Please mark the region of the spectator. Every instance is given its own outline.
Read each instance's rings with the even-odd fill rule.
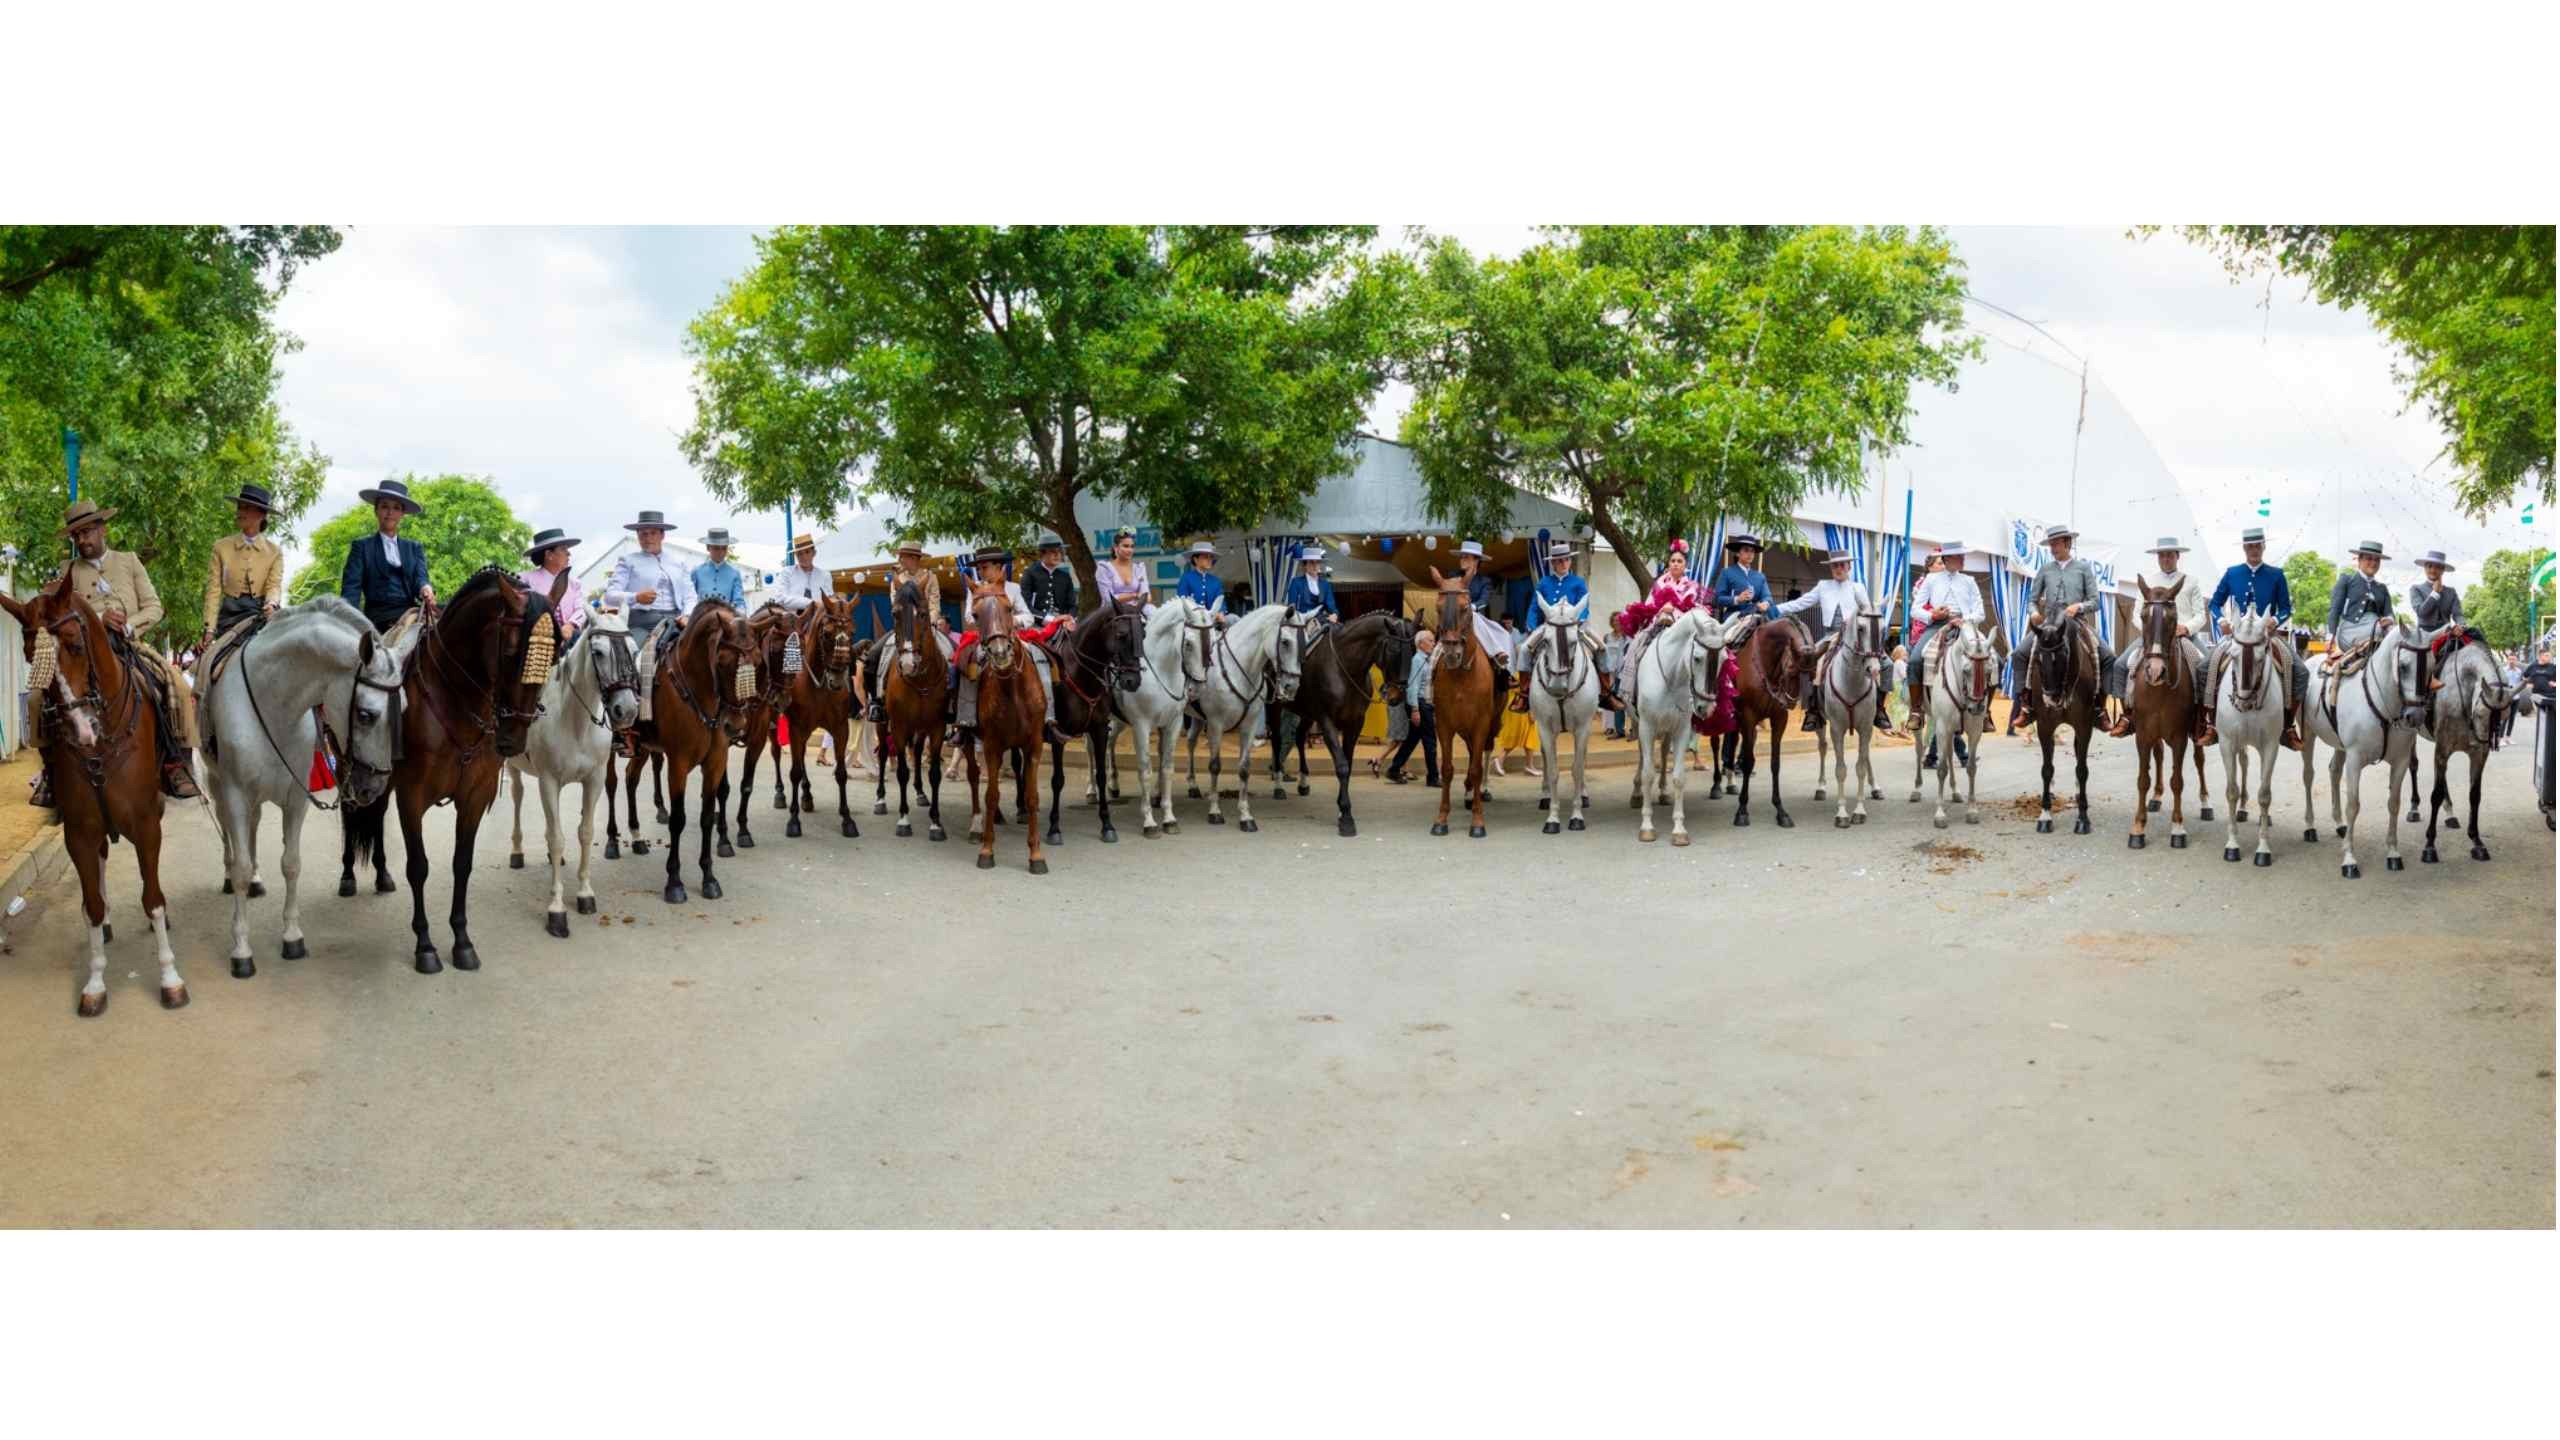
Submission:
[[[1437,787],[1440,783],[1431,682],[1431,666],[1437,638],[1427,628],[1417,633],[1413,660],[1408,673],[1406,694],[1408,734],[1388,763],[1385,779],[1394,784],[1406,784],[1411,779],[1402,770],[1417,742],[1423,747],[1426,761],[1426,784]]]
[[[1607,641],[1603,645],[1598,663],[1603,673],[1611,677],[1614,684],[1621,671],[1628,641],[1625,636],[1619,633],[1613,624]],[[1627,717],[1630,707],[1623,707],[1607,712],[1608,734],[1612,739],[1622,740],[1626,738]],[[1633,697],[1632,688],[1621,687],[1618,694],[1631,701]]]

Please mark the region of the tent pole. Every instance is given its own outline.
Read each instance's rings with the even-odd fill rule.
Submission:
[[[2088,362],[2084,357],[2082,366],[2078,413],[2075,423],[2074,446],[2070,482],[2070,508],[2066,518],[2067,523],[2076,528],[2077,466],[2080,452],[2082,435],[2085,429],[2088,371]]]

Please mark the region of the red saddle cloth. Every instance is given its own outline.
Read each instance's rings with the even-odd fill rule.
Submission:
[[[1693,715],[1691,719],[1693,731],[1700,736],[1713,737],[1733,731],[1737,726],[1739,660],[1729,653],[1724,658],[1717,682],[1715,706],[1704,717]]]

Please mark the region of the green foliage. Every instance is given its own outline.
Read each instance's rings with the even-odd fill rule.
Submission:
[[[489,563],[522,570],[533,529],[516,516],[491,479],[451,475],[428,478],[402,475],[423,511],[402,522],[401,536],[418,541],[428,557],[430,581],[439,598],[450,599],[474,571]],[[323,522],[311,536],[312,560],[289,579],[287,600],[296,604],[321,594],[338,594],[350,545],[379,531],[372,505],[361,502]]]
[[[1360,253],[1369,232],[1355,227],[1030,226],[784,227],[758,241],[758,263],[689,329],[697,416],[681,445],[712,491],[728,503],[775,509],[786,499],[822,524],[853,500],[884,498],[902,507],[900,532],[959,541],[1022,540],[1038,526],[1059,532],[1089,585],[1093,559],[1072,507],[1079,493],[1125,497],[1174,535],[1298,514],[1319,480],[1345,466],[1366,403],[1385,379],[1395,289]]]
[[[2502,549],[2489,554],[2471,585],[2460,587],[2465,618],[2491,645],[2507,651],[2524,645],[2533,638],[2534,610],[2530,583],[2532,572],[2554,553],[2548,547],[2524,551]],[[2547,586],[2540,597],[2539,623],[2547,628],[2555,615],[2553,591]]]
[[[2467,513],[2479,517],[2508,503],[2520,488],[2535,487],[2545,502],[2555,500],[2555,231],[2549,226],[2190,226],[2183,233],[2220,253],[2235,276],[2275,269],[2308,279],[2312,294],[2324,303],[2365,310],[2403,354],[2400,378],[2413,401],[2423,401],[2449,436],[2447,452],[2457,464],[2456,499]]]
[[[211,544],[234,527],[232,497],[244,482],[267,485],[277,501],[271,524],[282,537],[319,493],[327,459],[295,437],[275,407],[276,360],[293,342],[272,325],[272,307],[298,267],[336,248],[335,230],[308,226],[0,226],[0,539],[20,549],[22,580],[33,581],[68,557],[68,542],[57,533],[66,498],[62,430],[70,426],[82,435],[81,493],[119,511],[108,543],[140,555],[168,612],[157,639],[173,650],[198,637],[200,596]]]
[[[2287,557],[2281,566],[2300,623],[2311,624],[2325,619],[2330,597],[2339,572],[2337,564],[2319,552],[2297,551]]]
[[[1591,226],[1560,229],[1518,258],[1477,261],[1451,240],[1425,243],[1402,351],[1416,394],[1402,433],[1415,448],[1432,510],[1462,529],[1499,528],[1516,484],[1573,498],[1641,586],[1652,582],[1644,558],[1704,517],[1725,513],[1778,529],[1809,493],[1861,487],[1866,447],[1905,443],[1912,383],[1951,386],[1980,341],[1960,337],[1963,266],[1937,231],[1832,227]]]

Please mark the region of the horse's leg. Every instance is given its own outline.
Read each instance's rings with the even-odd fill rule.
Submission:
[[[666,772],[669,762],[663,751],[652,752],[650,765],[653,802],[656,807],[656,823],[662,826],[671,824],[671,817],[667,805]]]
[[[2343,817],[2341,796],[2343,773],[2346,762],[2346,752],[2342,743],[2333,753],[2330,775],[2332,794],[2332,820],[2337,836],[2344,839],[2347,835],[2347,822]]]
[[[705,768],[703,783],[707,799],[716,791],[718,802],[706,804],[697,840],[701,897],[706,900],[723,899],[723,893],[714,873],[714,850],[711,846],[715,823],[723,814],[732,785],[725,771],[725,737],[715,732],[712,738],[712,763]],[[721,772],[715,787],[709,773],[713,768]]]
[[[2054,798],[2053,794],[2054,762],[2054,743],[2052,729],[2040,724],[2037,728],[2037,739],[2041,752],[2041,814],[2036,826],[2037,833],[2051,833],[2054,828]]]
[[[630,815],[631,853],[636,856],[648,854],[650,844],[637,820],[637,793],[645,767],[642,756],[635,753],[630,766],[626,767],[623,776],[623,789],[624,813]]]
[[[728,803],[733,787],[726,770],[726,739],[724,734],[715,734],[713,740],[721,759],[721,777],[715,789],[705,773],[703,816],[713,825],[706,828],[706,839],[710,838],[710,829],[717,829],[717,854],[722,858],[734,858],[735,851],[730,841]],[[739,808],[742,813],[750,796],[749,792],[738,793]],[[719,898],[707,893],[705,898]]]
[[[848,747],[853,734],[849,709],[848,717],[833,724],[830,731],[835,762],[834,772],[839,794],[840,833],[845,838],[858,838],[859,830],[849,803]]]
[[[2170,842],[2173,849],[2186,848],[2188,835],[2184,824],[2183,800],[2185,781],[2187,736],[2185,732],[2173,732],[2165,746],[2170,796]]]
[[[575,907],[578,914],[591,914],[597,911],[596,898],[591,884],[590,865],[597,794],[595,786],[582,780],[580,784],[582,807],[578,831],[579,856],[578,879]]]
[[[942,842],[948,837],[940,812],[940,793],[944,763],[940,730],[938,724],[925,738],[925,763],[919,782],[927,787],[928,839],[933,842]]]
[[[1981,816],[1978,800],[1978,765],[1983,739],[1989,730],[1987,704],[1985,713],[1978,717],[1968,717],[1958,722],[1955,729],[1966,745],[1966,793],[1965,800],[1966,820],[1967,824],[1979,824]]]
[[[977,748],[973,745],[968,752],[968,775],[973,804],[971,835],[980,842],[976,864],[978,869],[993,869],[994,824],[990,820],[982,824],[977,800],[981,777]],[[1002,781],[1003,757],[1000,753],[990,753],[983,777],[984,793],[983,813],[991,815],[998,803]]]
[[[1444,717],[1450,712],[1434,707],[1435,742],[1440,750],[1442,782],[1439,807],[1430,834],[1444,837],[1448,832],[1448,820],[1457,765],[1454,745],[1456,730]]]
[[[2479,747],[2467,752],[2469,779],[2467,827],[2471,836],[2471,857],[2476,861],[2488,861],[2491,857],[2479,828],[2479,806],[2487,748],[2484,740]]]
[[[2396,871],[2404,868],[2404,862],[2399,853],[2397,842],[2401,819],[2401,782],[2404,771],[2408,777],[2410,797],[2414,807],[2416,784],[2416,761],[2413,742],[2406,761],[2396,760],[2391,753],[2391,733],[2386,727],[2383,742],[2383,762],[2386,768],[2387,794],[2390,806],[2386,816],[2386,871]]]
[[[2088,811],[2087,783],[2088,771],[2087,754],[2095,726],[2093,718],[2088,724],[2074,724],[2075,792],[2076,815],[2074,829],[2074,834],[2088,834],[2091,829]]]
[[[1247,706],[1246,714],[1240,716],[1237,730],[1239,742],[1238,832],[1258,831],[1258,824],[1251,815],[1249,805],[1250,781],[1250,758],[1254,747],[1260,738],[1261,712]],[[1274,765],[1278,764],[1281,758],[1275,748]]]
[[[70,851],[81,882],[84,917],[87,921],[90,952],[89,972],[79,994],[78,1015],[95,1018],[107,1009],[105,933],[106,906],[103,887],[104,847],[71,842],[65,847]]]
[[[774,767],[778,798],[782,798],[788,815],[786,838],[800,838],[803,833],[801,818],[802,796],[807,787],[805,752],[805,736],[794,735],[795,744],[777,748]],[[744,811],[752,797],[752,769],[743,780],[740,810],[742,827]],[[783,764],[785,749],[789,759],[789,783],[784,785]],[[750,741],[749,764],[753,764],[753,741]]]
[[[1036,727],[1033,740],[1018,752],[1021,758],[1020,796],[1018,802],[1029,852],[1028,872],[1035,875],[1048,874],[1049,866],[1042,852],[1044,840],[1038,806],[1038,788],[1041,757],[1041,746]]]
[[[2226,862],[2235,863],[2240,859],[2237,812],[2245,795],[2245,777],[2242,758],[2248,751],[2248,747],[2242,743],[2235,729],[2224,733],[2225,791],[2227,808],[2232,812],[2226,819],[2226,843],[2222,855]],[[2306,786],[2308,780],[2306,759]]]
[[[2440,744],[2436,748],[2432,784],[2430,788],[2426,827],[2420,861],[2431,864],[2440,862],[2436,844],[2439,828],[2439,818],[2450,797],[2447,775],[2449,759],[2446,748]],[[2416,787],[2413,774],[2413,798]]]
[[[2188,748],[2193,760],[2200,803],[2199,820],[2209,824],[2215,819],[2210,802],[2210,791],[2206,776],[2206,746],[2200,743],[2191,743]]]
[[[1641,813],[1637,837],[1640,842],[1650,843],[1657,837],[1653,822],[1650,780],[1656,760],[1655,740],[1651,734],[1645,717],[1640,712],[1637,721],[1637,772],[1633,802]]]
[[[744,767],[738,786],[738,804],[735,819],[735,848],[754,848],[749,818],[755,791],[754,784],[757,765],[768,738],[769,727],[750,726],[744,745]],[[774,809],[784,809],[782,790],[782,751],[777,743],[775,750],[774,778],[775,782]]]
[[[1327,718],[1323,723],[1322,734],[1337,781],[1337,834],[1343,837],[1354,837],[1357,832],[1349,796],[1349,787],[1353,756],[1358,740],[1357,732],[1347,732],[1344,727]]]
[[[619,859],[621,853],[620,834],[616,818],[616,803],[617,765],[612,749],[608,746],[604,768],[602,785],[606,814],[606,842],[604,853],[607,859]],[[593,790],[591,784],[584,787]]]
[[[885,721],[876,725],[874,767],[875,792],[874,815],[887,814],[886,790],[889,774],[891,742]],[[903,749],[899,758],[903,763]]]
[[[2132,807],[2129,835],[2129,848],[2144,848],[2148,808],[2140,799],[2151,792],[2156,776],[2156,753],[2158,742],[2138,728],[2136,734],[2137,771],[2136,804]]]
[[[2280,748],[2278,741],[2271,741],[2258,756],[2259,844],[2252,864],[2263,867],[2273,865],[2273,848],[2270,842],[2273,820],[2272,814],[2273,770]]]
[[[671,796],[673,802],[665,863],[666,882],[661,896],[667,905],[687,903],[688,896],[681,878],[681,839],[684,822],[684,800],[690,765],[670,756],[668,762]]]
[[[159,865],[162,845],[161,814],[146,809],[130,828],[141,881],[143,906],[151,923],[160,970],[161,1002],[166,1009],[184,1008],[189,999],[182,976],[178,971],[168,931],[167,901],[160,882]]]
[[[1736,762],[1739,779],[1734,791],[1737,800],[1733,824],[1738,827],[1750,826],[1750,793],[1756,769],[1756,754],[1759,729],[1757,719],[1746,716],[1742,722]]]
[[[1567,822],[1569,829],[1578,831],[1586,827],[1585,813],[1589,804],[1586,767],[1592,727],[1596,722],[1596,717],[1587,719],[1575,733],[1575,789],[1574,803]]]
[[[1049,754],[1051,791],[1045,843],[1054,844],[1062,843],[1060,824],[1061,801],[1063,793],[1066,745],[1052,742],[1048,747]],[[1107,821],[1107,810],[1103,818]]]
[[[1541,762],[1539,809],[1550,817],[1542,827],[1543,833],[1553,834],[1560,832],[1561,824],[1557,817],[1556,799],[1563,789],[1558,774],[1557,760],[1562,748],[1550,727],[1541,721],[1543,717],[1533,716],[1533,724],[1538,736],[1538,751]],[[1562,709],[1559,701],[1557,725],[1562,723]]]
[[[2300,753],[2302,779],[2306,808],[2303,838],[2306,843],[2316,843],[2318,837],[2316,823],[2316,797],[2314,762],[2317,743],[2307,718],[2303,722],[2302,747]]]
[[[1489,774],[1493,740],[1500,718],[1501,696],[1495,695],[1489,701],[1495,712],[1488,722],[1478,727],[1466,737],[1469,743],[1467,790],[1470,801],[1470,838],[1483,838],[1486,833],[1483,821],[1484,789]]]
[[[569,933],[565,895],[565,858],[559,815],[562,786],[557,778],[547,773],[540,778],[549,874],[552,884],[552,893],[545,920],[545,932],[556,938],[568,938]]]
[[[1671,845],[1684,848],[1692,842],[1685,823],[1685,794],[1691,747],[1684,713],[1683,718],[1677,722],[1671,741],[1672,751],[1668,758],[1671,770]]]
[[[503,766],[503,776],[510,792],[512,821],[509,869],[524,869],[524,859],[521,817],[525,786],[523,771],[511,765]]]
[[[1768,795],[1775,822],[1781,828],[1793,828],[1794,822],[1784,806],[1781,785],[1781,752],[1785,711],[1781,711],[1771,722],[1771,776]]]
[[[299,918],[298,886],[301,869],[302,831],[308,816],[308,806],[289,806],[283,810],[281,827],[282,835],[281,867],[285,882],[284,923],[281,935],[281,954],[284,959],[298,959],[307,956],[307,943]]]
[[[1198,783],[1198,768],[1197,753],[1202,730],[1206,724],[1204,711],[1202,717],[1183,729],[1183,739],[1186,763],[1187,798],[1203,798]],[[1212,775],[1214,788],[1218,757],[1217,748],[1212,744]]]
[[[414,803],[406,791],[395,792],[404,844],[405,871],[413,903],[412,927],[414,942],[413,964],[419,974],[435,974],[443,970],[443,963],[432,940],[424,908],[423,888],[430,870],[422,834],[423,805]]]
[[[452,899],[448,917],[454,945],[452,964],[456,970],[475,971],[480,968],[480,960],[469,936],[467,902],[468,887],[476,848],[476,833],[487,808],[470,809],[466,800],[456,797],[455,834],[451,865]]]
[[[2342,844],[2342,875],[2346,878],[2358,878],[2361,872],[2354,853],[2354,831],[2360,817],[2361,801],[2361,765],[2354,769],[2354,783],[2346,787],[2345,816],[2339,827]],[[2342,747],[2333,763],[2333,789],[2339,785],[2341,773],[2347,769],[2350,757],[2349,752]]]
[[[1221,776],[1222,772],[1224,730],[1209,735],[1210,763],[1209,811],[1208,820],[1211,825],[1223,825]],[[1209,728],[1205,717],[1197,726],[1189,738],[1191,774],[1194,781],[1189,790],[1191,798],[1200,798],[1201,792],[1196,783],[1197,773],[1196,748],[1201,732]],[[1241,729],[1242,719],[1240,715],[1237,728]]]
[[[249,877],[254,868],[255,827],[261,803],[240,793],[245,787],[215,786],[225,843],[226,876],[224,888],[233,900],[232,945],[230,955],[231,972],[235,978],[249,978],[255,975],[254,958],[248,942],[247,911]],[[287,810],[289,829],[294,814]]]
[[[357,850],[360,811],[355,806],[343,806],[340,812],[342,847],[342,874],[338,892],[341,897],[351,897],[357,893],[354,868]]]

